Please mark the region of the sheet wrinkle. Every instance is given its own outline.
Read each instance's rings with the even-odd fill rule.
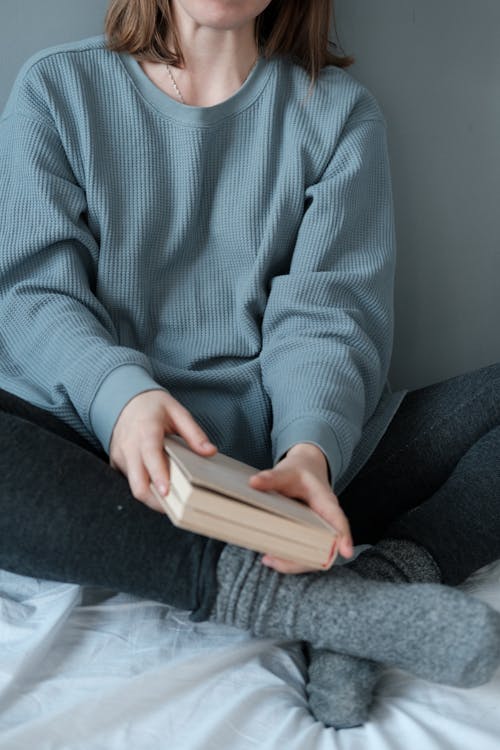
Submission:
[[[139,750],[173,747],[177,750],[247,750],[255,748],[270,750],[283,746],[290,750],[422,750],[465,750],[475,746],[485,750],[498,750],[500,685],[500,671],[489,684],[468,691],[432,684],[393,669],[386,669],[377,689],[371,719],[364,727],[336,732],[314,721],[308,710],[305,690],[306,668],[300,642],[253,638],[249,632],[209,622],[190,622],[189,612],[120,593],[98,591],[72,585],[27,578],[0,570],[0,750],[19,750],[31,747],[43,750],[123,750],[124,745]],[[500,561],[479,571],[460,587],[500,609]]]

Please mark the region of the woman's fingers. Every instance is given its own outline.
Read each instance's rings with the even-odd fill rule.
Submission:
[[[168,396],[165,406],[163,423],[157,423],[154,430],[151,425],[151,431],[148,437],[141,446],[141,452],[145,470],[151,481],[160,495],[164,496],[168,493],[170,480],[169,459],[164,447],[164,437],[171,432],[177,432],[188,444],[193,450],[204,455],[210,455],[217,451],[216,447],[210,442],[206,434],[193,418],[188,410],[172,397]],[[149,505],[164,510],[149,486]]]
[[[173,399],[173,403],[169,411],[170,420],[175,431],[187,442],[191,449],[203,455],[211,455],[218,451],[216,446],[212,444],[206,434],[193,418],[188,410],[177,401]]]
[[[161,512],[165,512],[161,504],[150,489],[150,479],[148,471],[138,455],[138,460],[127,466],[127,477],[131,491],[134,497],[152,509]]]
[[[337,500],[336,496],[332,493],[332,499],[327,497],[323,498],[318,495],[314,495],[309,506],[325,519],[339,534],[339,539],[338,550],[342,556],[349,558],[353,553],[353,542],[349,524],[347,519]]]
[[[303,500],[330,525],[338,532],[338,552],[347,559],[353,555],[353,543],[348,521],[339,504],[336,496],[328,485],[313,472],[301,466],[291,459],[286,458],[272,469],[260,472],[250,478],[251,485],[264,491],[275,490],[285,495]],[[271,567],[275,567],[280,572],[304,572],[304,566],[300,566],[300,571],[296,570],[298,564],[273,557],[270,549],[271,559],[266,556],[263,561],[269,560]]]
[[[165,496],[168,491],[170,479],[169,464],[169,458],[163,446],[163,433],[156,438],[152,438],[143,446],[142,455],[144,465],[147,475],[155,486],[156,489],[161,496]]]
[[[122,410],[114,427],[110,444],[110,466],[125,474],[129,481],[130,490],[136,499],[158,511],[164,510],[154,490],[162,497],[168,493],[170,479],[168,455],[164,447],[165,434],[178,433],[193,450],[203,455],[211,455],[217,451],[216,446],[212,445],[203,429],[198,425],[188,410],[169,394],[162,389],[153,389],[141,393],[130,400]]]

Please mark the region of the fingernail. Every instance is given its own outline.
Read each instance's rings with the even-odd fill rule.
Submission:
[[[162,495],[166,495],[168,490],[168,485],[162,483],[156,486],[160,494]]]
[[[201,443],[201,447],[204,449],[206,449],[216,447],[209,441],[205,441]]]

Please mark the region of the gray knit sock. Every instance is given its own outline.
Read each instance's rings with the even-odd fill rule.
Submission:
[[[347,567],[357,572],[363,577],[380,581],[419,583],[441,583],[441,572],[433,557],[424,547],[410,540],[402,539],[384,539],[360,554],[354,561],[347,563]]]
[[[274,637],[309,641],[315,646],[381,662],[407,671],[428,680],[463,687],[479,685],[489,681],[500,662],[500,614],[483,602],[458,590],[435,584],[409,584],[380,582],[365,579],[345,566],[335,566],[325,575],[323,571],[294,575],[282,574],[263,565],[257,553],[229,544],[223,548],[217,567],[218,591],[210,620],[243,628],[260,637]]]
[[[313,647],[307,643],[306,650],[309,662],[306,690],[311,711],[318,721],[338,729],[359,726],[367,721],[375,687],[382,671],[382,665],[374,661]],[[352,562],[346,565],[363,577],[378,581],[436,583],[441,581],[440,570],[429,552],[419,545],[409,540],[387,539],[364,551]]]
[[[314,717],[326,726],[338,729],[360,726],[368,720],[375,688],[383,668],[378,662],[323,649],[316,649],[306,642],[306,652],[309,662],[306,690],[310,709]]]

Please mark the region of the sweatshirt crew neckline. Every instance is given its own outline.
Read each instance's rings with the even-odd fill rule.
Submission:
[[[206,126],[240,112],[256,100],[264,88],[270,76],[272,66],[271,61],[260,55],[255,65],[239,89],[227,99],[212,106],[197,106],[185,104],[171,97],[155,85],[142,69],[137,59],[127,53],[118,53],[127,71],[144,98],[162,115],[191,125]]]

